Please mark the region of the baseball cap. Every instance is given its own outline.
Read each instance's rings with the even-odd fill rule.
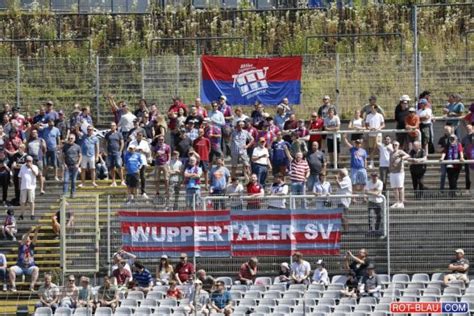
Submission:
[[[323,261],[324,260],[321,259],[317,260],[316,265],[322,265]]]
[[[462,253],[460,254],[464,255],[464,250],[462,249],[458,249],[454,252],[458,253]]]
[[[168,256],[167,255],[163,255],[162,254],[161,259],[168,259]]]
[[[403,95],[400,97],[400,101],[411,101],[411,98],[407,95]]]
[[[411,112],[416,112],[416,109],[414,107],[410,107],[408,111]]]
[[[228,98],[224,95],[221,95],[220,98],[221,100],[222,98],[225,102],[227,99]]]
[[[419,100],[419,103],[422,104],[428,104],[428,101],[424,98],[423,98]]]

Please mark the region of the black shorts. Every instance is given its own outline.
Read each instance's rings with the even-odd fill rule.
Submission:
[[[126,183],[129,188],[138,188],[139,182],[139,175],[138,173],[136,174],[127,174],[126,177]]]
[[[209,161],[202,161],[202,159],[199,163],[199,165],[201,168],[203,172],[205,172],[209,171]]]

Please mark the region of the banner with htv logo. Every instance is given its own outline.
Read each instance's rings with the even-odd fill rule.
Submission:
[[[288,256],[297,251],[310,255],[339,255],[342,208],[338,209],[308,210],[244,210],[183,211],[175,212],[137,211],[119,211],[122,235],[123,249],[134,253],[141,257],[156,257],[165,254],[169,256],[177,256],[184,252],[191,256],[210,257],[249,256],[257,254],[264,256]]]

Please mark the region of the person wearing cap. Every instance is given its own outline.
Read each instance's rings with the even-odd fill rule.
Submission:
[[[462,139],[461,143],[464,149],[464,155],[467,160],[474,160],[474,131],[473,124],[469,123],[465,125],[466,129],[466,135]],[[474,189],[474,186],[470,185],[474,183],[474,164],[465,164],[464,167],[465,175],[466,189],[469,190],[472,188]]]
[[[125,162],[127,191],[128,195],[127,199],[126,204],[129,204],[133,203],[136,196],[139,183],[139,173],[141,169],[145,164],[145,162],[142,155],[136,151],[136,145],[130,144],[124,158]]]
[[[173,266],[170,264],[169,259],[167,255],[162,255],[160,259],[160,262],[156,269],[156,284],[163,285],[168,285],[170,281],[174,279],[175,278]]]
[[[258,259],[255,257],[251,257],[248,261],[243,263],[240,267],[237,279],[240,283],[246,285],[250,285],[254,284],[255,280],[257,277],[258,263]]]
[[[458,141],[457,135],[452,135],[448,138],[449,144],[445,148],[442,154],[441,153],[440,161],[447,160],[459,160],[460,162],[464,161],[464,153],[462,145]],[[457,184],[460,172],[462,168],[462,164],[456,163],[451,164],[446,164],[446,171],[448,179],[450,193],[453,197],[457,188]]]
[[[191,315],[195,313],[206,316],[209,315],[209,310],[207,309],[207,305],[209,301],[209,291],[204,290],[204,285],[202,281],[198,279],[194,283],[189,296],[189,302],[185,308],[186,312]]]
[[[422,100],[426,100],[427,102],[427,108],[433,109],[432,108],[432,103],[431,96],[431,92],[427,90],[423,90],[419,95],[418,101],[419,99],[419,101],[417,105],[417,109],[419,109],[420,108],[419,103]]]
[[[463,281],[466,285],[470,282],[468,274],[469,270],[469,260],[465,258],[465,254],[463,249],[455,249],[456,256],[449,262],[448,269],[451,273],[446,274],[444,277],[444,283],[447,287],[450,282],[455,280],[459,280]]]
[[[280,268],[279,270],[278,277],[279,283],[287,284],[288,283],[291,281],[291,272],[289,264],[286,262],[284,262],[280,264]]]
[[[319,259],[316,263],[316,268],[313,274],[312,280],[312,284],[321,284],[325,286],[328,286],[330,282],[328,272],[326,268],[325,269],[325,264],[322,259]]]
[[[323,104],[319,107],[317,113],[318,117],[322,118],[323,120],[327,118],[329,110],[329,109],[333,109],[335,114],[337,115],[337,110],[335,106],[330,103],[331,101],[330,96],[326,95],[322,98],[322,100]]]
[[[303,254],[300,252],[295,252],[293,255],[293,262],[291,265],[291,276],[290,276],[292,285],[293,284],[308,284],[310,280],[309,281],[309,277],[311,273],[311,267],[308,261],[304,260],[303,258]]]
[[[395,109],[394,116],[396,123],[396,130],[405,130],[406,125],[405,124],[405,120],[409,113],[410,104],[411,98],[407,95],[402,95]],[[404,132],[400,133],[396,133],[396,139],[400,144],[401,148],[406,150],[407,134]]]
[[[421,141],[420,124],[420,119],[416,113],[416,109],[414,107],[410,107],[408,116],[405,119],[405,129],[409,132],[407,133],[408,145],[408,150],[411,150],[413,147],[413,142],[416,141]]]
[[[346,134],[343,134],[343,138],[346,144],[349,149],[350,155],[351,179],[355,193],[360,193],[363,189],[367,182],[367,152],[362,146],[362,139],[356,139],[353,143],[349,142]]]
[[[370,105],[370,111],[365,117],[365,122],[366,128],[371,131],[368,134],[368,146],[370,157],[370,162],[369,169],[374,169],[374,159],[377,149],[377,143],[379,139],[381,139],[382,135],[381,130],[385,128],[385,123],[384,116],[378,110],[378,105],[372,102],[368,105]]]
[[[455,134],[459,137],[459,133],[458,129],[460,120],[464,116],[465,108],[464,104],[461,102],[463,97],[459,94],[450,94],[448,98],[448,102],[443,109],[443,113],[446,118],[446,125],[449,125],[453,127]]]
[[[374,107],[377,113],[378,113],[385,117],[385,113],[383,109],[377,102],[377,97],[373,95],[369,97],[369,103],[365,104],[362,108],[361,111],[361,115],[365,120],[368,114],[369,115],[372,111],[372,107]]]
[[[430,147],[431,149],[433,145],[432,138],[432,120],[433,116],[431,108],[428,108],[428,102],[425,99],[421,100],[420,99],[419,108],[416,113],[420,120],[420,124],[419,126],[421,134],[421,142],[424,149],[427,154]]]
[[[426,172],[426,165],[425,163],[427,159],[427,152],[422,147],[420,141],[414,141],[412,150],[409,152],[410,158],[407,160],[411,163],[410,170],[413,186],[415,193],[415,198],[420,198],[423,196],[422,191],[426,189],[424,182],[424,176]]]
[[[195,269],[193,264],[192,263],[188,261],[188,257],[186,253],[181,253],[180,256],[180,260],[176,265],[174,271],[175,271],[177,283],[180,285],[190,283],[192,283],[193,278],[195,273]]]
[[[57,113],[54,109],[54,105],[53,101],[50,100],[45,103],[46,110],[45,108],[45,120],[47,121],[51,120],[55,121],[58,120],[59,116],[58,111]]]
[[[378,177],[378,172],[372,172],[370,176],[370,180],[366,184],[364,189],[364,193],[368,196],[368,208],[369,228],[369,232],[372,233],[378,234],[382,231],[380,229],[382,215],[381,217],[384,206],[383,204],[384,200],[382,196],[383,190],[383,185],[382,181]]]
[[[26,157],[26,162],[20,169],[18,176],[21,180],[20,181],[20,197],[21,213],[18,219],[23,219],[24,212],[27,204],[29,204],[31,213],[31,219],[34,220],[35,218],[34,214],[35,212],[35,199],[36,179],[39,174],[39,170],[37,166],[33,164],[33,159],[30,155]]]
[[[359,289],[361,296],[366,297],[371,297],[380,298],[381,294],[382,284],[378,277],[376,273],[374,264],[370,263],[367,267],[367,275],[363,277],[360,284]]]
[[[264,137],[260,137],[258,141],[258,145],[254,149],[252,153],[252,173],[257,174],[258,183],[265,189],[267,174],[272,168],[269,152],[266,146],[266,141]]]

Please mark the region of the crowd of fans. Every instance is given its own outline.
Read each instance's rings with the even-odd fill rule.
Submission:
[[[167,112],[160,112],[156,105],[140,99],[136,109],[110,95],[106,97],[114,118],[107,131],[96,130],[89,108],[75,104],[71,115],[55,110],[53,102],[49,101],[31,116],[23,116],[19,109],[6,104],[0,114],[0,184],[2,188],[2,202],[6,205],[20,206],[20,221],[29,205],[31,219],[35,219],[35,195],[38,179],[40,195],[45,193],[45,179],[49,176],[56,181],[63,181],[63,194],[75,198],[76,188],[88,185],[97,186],[96,179],[111,179],[110,187],[127,186],[127,204],[133,204],[138,198],[149,199],[146,183],[147,166],[154,166],[155,197],[167,197],[169,210],[178,208],[180,192],[184,187],[187,207],[200,203],[201,190],[216,196],[251,196],[246,202],[246,208],[257,209],[261,207],[260,197],[273,196],[268,202],[268,208],[286,208],[288,201],[284,196],[313,194],[319,198],[314,201],[303,199],[293,201],[292,207],[307,208],[313,202],[317,209],[333,205],[329,195],[366,194],[371,218],[369,230],[380,233],[383,196],[389,186],[394,191],[395,199],[394,208],[404,208],[405,162],[411,163],[409,169],[417,198],[425,190],[424,177],[428,155],[437,152],[441,154],[440,160],[450,161],[440,165],[440,189],[444,190],[447,177],[450,191],[455,193],[460,172],[464,168],[468,189],[474,177],[473,165],[455,162],[474,158],[474,103],[466,110],[459,95],[450,95],[447,104],[443,109],[445,125],[443,134],[436,144],[433,128],[434,117],[429,91],[424,91],[416,104],[406,95],[401,96],[394,114],[397,132],[394,140],[388,135],[383,135],[388,115],[372,96],[367,104],[356,110],[346,129],[342,127],[336,106],[332,105],[329,96],[324,96],[320,107],[308,117],[298,117],[286,98],[274,110],[258,102],[248,117],[240,107],[232,108],[223,95],[206,110],[198,97],[189,107],[176,96]],[[203,270],[196,273],[185,255],[176,267],[170,265],[166,256],[162,257],[155,278],[139,261],[129,262],[122,260],[119,253],[112,278],[106,278],[99,292],[99,299],[92,302],[86,277],[81,278],[81,288],[75,288],[73,275],[68,279],[71,284],[60,296],[47,274],[43,285],[41,305],[96,306],[103,305],[115,306],[118,289],[150,291],[155,284],[168,284],[170,297],[180,298],[189,295],[181,292],[182,285],[193,282],[201,287],[199,291],[210,291],[210,303],[200,303],[201,308],[227,313],[232,309],[224,285],[213,281]],[[9,278],[12,292],[16,290],[15,277],[24,274],[32,275],[32,291],[40,272],[33,260],[38,226],[21,238],[18,263],[2,275]],[[347,254],[347,262],[352,261],[358,269],[350,268],[353,284],[346,289],[348,295],[373,294],[378,291],[373,266],[364,260],[364,250],[357,255]],[[292,265],[281,264],[280,282],[298,283],[319,282],[327,284],[329,275],[321,261],[312,278],[310,264],[296,254]],[[328,180],[328,171],[332,166],[335,151],[341,153],[342,140],[350,157],[350,167],[337,170],[334,181]],[[237,279],[244,284],[252,284],[257,274],[257,260],[253,258],[243,265]],[[6,239],[16,240],[16,221],[13,210],[9,208],[1,231]],[[214,201],[214,209],[244,207],[241,199],[225,199]],[[348,197],[338,199],[337,204],[347,211],[351,204],[359,202]],[[53,231],[59,235],[60,213],[53,215]],[[343,226],[347,231],[348,221],[343,216]],[[67,217],[68,224],[73,225],[73,218]],[[15,188],[9,199],[10,185]],[[465,126],[466,133],[461,132],[460,125]],[[267,182],[270,173],[274,183]],[[0,264],[7,261],[0,256]],[[225,165],[230,161],[230,171]],[[75,183],[80,174],[80,184]],[[365,291],[358,285],[364,283]]]

